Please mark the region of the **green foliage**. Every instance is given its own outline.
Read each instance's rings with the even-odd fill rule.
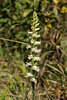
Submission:
[[[37,100],[42,100],[45,98],[48,100],[48,99],[55,100],[64,98],[64,100],[67,98],[66,93],[67,93],[66,89],[67,87],[66,83],[67,85],[67,0],[34,0],[34,3],[33,0],[0,0],[0,99],[3,100],[25,100],[25,98],[28,100],[32,99],[31,88],[30,83],[27,83],[27,81],[24,77],[27,71],[25,66],[25,62],[27,62],[27,55],[29,54],[29,50],[26,50],[26,45],[30,43],[29,42],[28,31],[30,30],[31,26],[33,12],[34,10],[37,12],[40,23],[40,34],[41,36],[39,40],[42,40],[42,44],[40,48],[42,49],[41,55],[41,59],[40,64],[41,68],[40,73],[37,74],[38,84],[36,88]],[[10,75],[12,77],[7,77]],[[28,93],[26,90],[26,89],[29,91]],[[40,54],[37,55],[40,56]],[[20,41],[21,43],[18,42]],[[30,98],[29,96],[30,94]]]

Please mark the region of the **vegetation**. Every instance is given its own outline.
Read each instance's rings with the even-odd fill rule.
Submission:
[[[67,0],[20,0],[0,0],[0,100],[47,100],[67,100]],[[38,48],[42,52],[34,53],[33,51],[32,55],[35,56],[40,57],[41,61],[40,59],[39,62],[31,60],[32,64],[33,65],[28,67],[26,65],[29,60],[30,60],[28,55],[32,53],[31,52],[30,49],[26,49],[30,44],[31,40],[30,42],[29,36],[30,30],[33,34],[37,33],[41,35],[38,35],[41,37],[37,38],[34,38],[34,40],[41,41],[41,43],[36,49]],[[31,78],[30,79],[25,75],[29,72],[31,72],[34,76],[35,80],[34,82],[33,79],[31,83]],[[36,67],[36,70],[33,71],[33,70],[32,66],[40,66],[38,68]],[[31,47],[35,47],[33,43]],[[38,25],[38,29],[37,27]],[[32,91],[33,89],[33,93]]]

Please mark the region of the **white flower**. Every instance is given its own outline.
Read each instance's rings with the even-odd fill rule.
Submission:
[[[40,57],[34,57],[34,59],[33,57],[34,61],[40,61],[41,60]]]
[[[32,79],[29,81],[35,82],[33,83],[37,84],[37,80],[35,78],[31,78]]]
[[[38,72],[39,72],[40,69],[38,68],[40,67],[34,66],[33,65],[32,69]]]
[[[29,37],[30,39],[32,38],[30,37]]]
[[[27,63],[29,62],[26,62],[26,66],[31,66],[33,64],[31,62]]]
[[[41,51],[41,49],[35,51],[36,53],[40,53]]]
[[[24,77],[32,77],[34,76],[30,73],[26,73],[26,76]]]
[[[36,40],[35,45],[37,45],[41,44],[41,41],[37,41]]]
[[[40,36],[41,35],[33,34],[31,35],[34,37],[39,38]]]
[[[36,49],[36,48],[32,48],[32,52],[38,49]]]
[[[36,28],[35,31],[41,30],[40,29],[40,28]]]
[[[33,55],[28,55],[28,59],[32,59],[33,57]]]
[[[32,45],[34,42],[34,40],[32,38],[31,41]]]
[[[41,52],[41,49],[32,48],[32,52],[39,53]]]
[[[31,45],[27,45],[26,49],[27,47],[27,49],[31,48]]]
[[[32,34],[34,32],[28,32],[28,34]]]

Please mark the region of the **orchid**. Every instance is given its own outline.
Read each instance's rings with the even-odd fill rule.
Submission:
[[[38,62],[42,59],[38,56],[38,52],[40,54],[41,53],[41,49],[39,48],[41,44],[41,41],[39,41],[40,39],[39,40],[40,36],[39,32],[40,28],[37,26],[39,26],[37,14],[35,11],[33,14],[33,21],[31,29],[33,31],[28,32],[29,37],[30,41],[29,46],[28,44],[26,48],[30,50],[30,54],[28,56],[28,61],[30,62],[26,62],[26,67],[30,68],[29,69],[29,71],[28,69],[29,73],[26,73],[26,78],[30,78],[29,79],[32,84],[33,92],[33,94],[35,89],[34,88],[35,84],[37,84],[37,80],[36,77],[37,73],[41,70],[40,69],[38,65]]]

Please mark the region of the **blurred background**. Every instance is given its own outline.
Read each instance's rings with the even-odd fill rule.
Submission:
[[[36,86],[36,94],[37,100],[67,100],[67,0],[35,0],[35,2],[32,1],[34,0],[0,0],[0,100],[32,100],[32,91],[29,81],[28,83],[26,78],[25,80],[26,69],[25,64],[27,60],[27,55],[29,54],[29,50],[26,49],[26,45],[29,44],[29,40],[28,31],[32,30],[31,29],[32,19],[34,9],[37,13],[39,20],[40,26],[40,31],[39,31],[41,36],[40,39],[42,42],[41,46],[40,47],[42,50],[42,52],[38,54],[41,58],[42,59],[39,65],[40,65],[41,72],[37,74],[38,83]]]

